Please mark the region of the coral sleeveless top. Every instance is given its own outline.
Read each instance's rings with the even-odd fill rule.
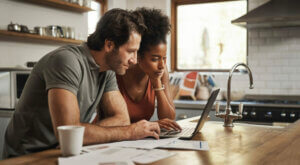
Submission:
[[[123,80],[121,76],[116,75],[118,86],[121,93],[126,102],[130,118],[131,122],[133,123],[143,119],[148,120],[151,118],[154,112],[155,108],[155,93],[151,85],[150,78],[148,81],[146,91],[143,97],[140,101],[137,102],[131,99],[131,98],[128,94],[125,88]]]

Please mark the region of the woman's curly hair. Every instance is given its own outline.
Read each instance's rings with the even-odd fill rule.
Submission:
[[[139,8],[135,11],[142,15],[144,19],[144,24],[146,25],[147,29],[144,31],[138,52],[139,57],[143,58],[144,56],[144,52],[149,50],[150,46],[154,46],[159,44],[162,43],[166,43],[166,37],[169,32],[170,32],[171,28],[170,21],[169,23],[169,18],[164,14],[163,14],[161,10],[157,9],[141,8]]]

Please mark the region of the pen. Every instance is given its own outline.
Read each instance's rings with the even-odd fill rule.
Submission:
[[[202,145],[200,140],[200,148],[202,148]]]

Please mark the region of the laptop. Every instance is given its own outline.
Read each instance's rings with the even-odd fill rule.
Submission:
[[[210,111],[215,101],[220,90],[221,89],[215,89],[211,94],[200,117],[196,126],[197,127],[182,127],[182,129],[179,133],[179,131],[170,130],[172,131],[161,130],[160,137],[161,138],[173,138],[178,137],[181,139],[190,139],[198,133],[202,128],[204,124],[208,117]]]

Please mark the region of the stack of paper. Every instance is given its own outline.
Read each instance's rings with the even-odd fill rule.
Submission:
[[[154,149],[150,150],[141,149],[129,148],[106,146],[108,147],[103,147],[102,149],[98,148],[98,150],[77,156],[65,158],[59,157],[58,161],[60,165],[83,165],[81,164],[88,165],[108,165],[106,164],[113,165],[134,165],[134,163],[133,162],[141,164],[145,164],[154,162],[174,155],[176,154],[165,150]]]
[[[131,165],[135,163],[145,164],[150,163],[175,155],[175,152],[170,152],[166,150],[154,149],[155,148],[183,149],[196,150],[209,150],[208,143],[203,141],[184,140],[180,140],[176,138],[170,138],[166,139],[162,139],[158,140],[151,139],[147,139],[131,141],[126,141],[87,146],[83,148],[84,154],[77,156],[64,158],[60,157],[58,161],[60,165],[69,164],[75,165],[79,164],[90,165],[108,165],[106,164],[115,165]]]
[[[84,147],[84,150],[87,151],[92,151],[97,150],[98,147],[109,146],[125,147],[130,148],[150,149],[153,149],[162,146],[166,145],[173,142],[175,140],[179,138],[172,138],[162,139],[156,140],[151,138],[147,138],[145,139],[140,140],[124,141],[111,143],[107,143],[103,144],[95,145]]]

